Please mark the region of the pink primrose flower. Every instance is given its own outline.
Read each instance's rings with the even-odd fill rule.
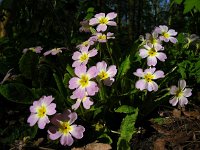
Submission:
[[[90,37],[89,39],[80,44],[75,47],[80,49],[80,50],[84,49],[88,49],[90,46],[94,44],[94,42]]]
[[[37,47],[25,48],[23,51],[23,53],[25,53],[29,50],[36,53],[41,53],[41,52],[43,48],[40,46],[35,46]]]
[[[69,111],[71,110],[65,110],[63,114],[59,114],[53,115],[55,116],[51,119],[51,123],[55,126],[51,126],[48,131],[48,136],[51,140],[55,140],[60,138],[60,141],[61,145],[67,146],[71,146],[75,140],[72,138],[79,139],[83,138],[83,134],[85,130],[84,126],[73,124],[77,118],[77,114],[74,112]]]
[[[46,56],[51,54],[52,55],[56,55],[63,52],[61,51],[67,48],[65,48],[61,47],[63,48],[55,48],[47,51],[42,55]]]
[[[164,78],[164,72],[160,70],[156,71],[156,68],[152,68],[146,69],[143,71],[144,70],[140,68],[135,71],[137,72],[132,73],[135,75],[142,78],[143,79],[138,80],[135,85],[137,89],[143,90],[146,89],[149,91],[157,91],[158,89],[158,84],[157,86],[156,82],[152,81],[155,79]]]
[[[93,37],[92,35],[91,39],[94,41],[97,41],[101,43],[103,43],[107,42],[108,39],[115,39],[114,35],[113,37],[114,33],[108,32],[107,34],[101,33],[95,33]]]
[[[161,46],[158,50],[158,47],[155,47],[151,44],[146,45],[148,44],[144,45],[144,48],[139,50],[140,53],[139,54],[142,58],[146,58],[147,56],[147,65],[150,66],[155,66],[157,63],[157,59],[158,59],[163,62],[165,61],[166,58],[167,60],[167,57],[165,53],[161,52],[158,51],[163,50]]]
[[[186,81],[184,80],[179,80],[178,84],[178,88],[177,86],[171,86],[170,90],[170,94],[175,96],[173,98],[169,100],[169,103],[173,105],[171,106],[176,106],[178,102],[181,107],[182,107],[188,103],[188,101],[187,97],[190,97],[192,95],[191,91],[193,90],[189,88],[186,88]]]
[[[108,13],[105,17],[105,13],[100,13],[95,15],[95,18],[90,19],[89,21],[89,25],[93,26],[98,24],[97,29],[95,29],[99,32],[102,31],[106,31],[107,27],[107,25],[114,26],[118,25],[116,23],[116,22],[110,20],[112,20],[117,17],[117,14],[113,12],[110,12],[112,13]]]
[[[56,109],[56,104],[51,102],[55,99],[51,96],[43,96],[43,97],[38,100],[39,101],[34,101],[32,106],[30,108],[31,115],[29,117],[27,121],[30,125],[30,126],[34,126],[36,123],[37,122],[38,122],[38,126],[40,129],[44,129],[45,126],[50,122],[48,116],[51,115],[55,114],[56,112],[55,107]]]
[[[85,95],[83,99],[81,99],[75,96],[76,95],[71,95],[70,99],[71,98],[72,99],[76,99],[76,103],[72,105],[72,109],[75,110],[77,110],[81,103],[82,102],[83,103],[83,107],[86,109],[90,109],[91,105],[93,105],[93,102],[90,97],[89,98],[87,93],[85,93]]]
[[[77,76],[78,77],[74,77],[69,80],[69,88],[71,89],[75,89],[75,91],[73,93],[77,98],[82,99],[85,97],[85,93],[86,91],[88,95],[91,96],[95,95],[96,91],[97,93],[99,89],[96,83],[95,82],[90,80],[91,79],[96,77],[98,72],[96,66],[93,66],[88,69],[88,71],[87,72],[87,67],[84,65],[80,65],[75,68],[75,73]]]
[[[174,36],[178,35],[177,34],[177,32],[176,31],[172,29],[168,29],[168,27],[164,25],[160,25],[160,26],[155,28],[155,32],[156,32],[162,35],[158,37],[160,38],[159,39],[162,41],[167,42],[171,41],[170,42],[174,43],[174,44],[178,42],[176,38]]]
[[[158,33],[154,31],[153,30],[152,34],[148,33],[147,32],[145,38],[147,46],[148,44],[152,44],[156,49],[162,49],[163,48],[161,44],[161,42],[158,36]]]
[[[103,62],[98,62],[96,66],[97,66],[98,73],[98,77],[102,80],[103,80],[104,85],[111,86],[115,79],[113,77],[116,75],[117,71],[116,66],[114,65],[112,65],[107,68],[107,65],[105,61],[101,61]]]
[[[76,67],[81,65],[85,65],[87,64],[90,57],[92,57],[96,56],[98,52],[97,53],[97,49],[93,48],[92,50],[88,51],[89,45],[86,50],[85,48],[83,49],[82,49],[79,51],[74,52],[73,56],[72,57],[72,58],[74,61],[72,65],[72,67]]]
[[[81,26],[79,29],[80,32],[84,32],[88,33],[91,32],[90,29],[89,21],[88,20],[84,20],[80,22]]]

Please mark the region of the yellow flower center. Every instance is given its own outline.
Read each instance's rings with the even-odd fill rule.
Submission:
[[[55,48],[51,50],[55,52],[57,51],[61,51],[61,49],[59,48]]]
[[[108,73],[103,70],[97,75],[103,80],[106,79],[109,77]]]
[[[42,106],[38,108],[37,113],[38,117],[41,118],[45,116],[46,114],[46,106],[42,105]]]
[[[82,62],[86,61],[89,57],[87,53],[83,53],[80,57],[80,61]]]
[[[153,48],[152,48],[148,51],[148,55],[151,56],[155,56],[157,53],[155,49]]]
[[[106,40],[106,35],[104,34],[100,35],[98,35],[98,39],[101,40]]]
[[[60,121],[60,125],[59,132],[60,132],[66,135],[67,134],[71,131],[72,131],[72,127],[70,125],[69,120],[68,122],[64,122]]]
[[[89,82],[89,77],[88,76],[84,74],[85,75],[82,75],[79,81],[80,86],[83,88],[88,86]]]
[[[83,46],[87,47],[89,45],[89,41],[86,41],[82,43],[82,47]]]
[[[169,38],[170,37],[169,33],[165,32],[164,31],[163,35],[165,38]]]
[[[179,91],[178,89],[175,95],[177,98],[178,96],[178,98],[183,96],[183,92],[180,88]]]
[[[34,52],[36,51],[35,48],[30,48],[28,49]]]
[[[152,78],[153,80],[155,76],[150,73],[147,73],[144,77],[144,79],[148,82],[152,82]]]
[[[152,44],[157,44],[158,42],[158,40],[154,38],[152,40]]]
[[[102,24],[107,24],[108,22],[108,18],[104,17],[103,17],[99,19],[99,23]]]

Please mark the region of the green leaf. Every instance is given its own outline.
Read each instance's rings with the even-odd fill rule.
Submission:
[[[92,7],[91,7],[87,9],[87,13],[93,13],[94,12],[94,8]]]
[[[180,4],[181,4],[183,0],[174,0],[175,3]]]
[[[125,149],[124,147],[125,145],[127,150],[128,149],[130,149],[129,144],[128,144],[131,139],[133,134],[137,132],[137,130],[135,128],[135,122],[137,118],[138,114],[138,109],[139,108],[135,109],[135,113],[126,115],[126,116],[122,121],[120,129],[120,136],[117,143],[117,148],[118,150],[122,150]]]
[[[31,79],[35,77],[33,76],[36,76],[37,66],[39,60],[39,56],[35,53],[30,51],[27,51],[27,53],[23,54],[19,62],[19,68],[22,73],[27,79]]]
[[[98,137],[98,141],[105,143],[111,144],[112,142],[112,138],[105,133],[104,133]]]
[[[199,3],[199,0],[185,0],[184,5],[184,12],[183,13],[185,14],[192,10],[195,6],[195,5]]]
[[[22,138],[30,136],[28,137],[33,138],[36,136],[38,129],[37,125],[36,125],[33,127],[31,127],[27,125],[20,125],[16,126],[8,126],[8,128],[6,130],[5,135],[4,132],[2,137],[5,137],[0,139],[0,143],[2,143],[13,144],[15,140],[24,139]]]
[[[124,60],[119,68],[118,75],[117,76],[117,80],[126,74],[127,72],[130,68],[130,63],[131,65],[130,59],[130,55],[126,57],[125,60]]]
[[[135,108],[131,106],[125,105],[123,105],[121,106],[115,110],[115,112],[122,113],[131,113],[135,112]]]
[[[0,86],[0,94],[8,100],[18,103],[28,104],[32,104],[32,103],[34,99],[33,95],[30,89],[24,85],[19,83],[7,83],[9,84],[1,85]]]
[[[74,70],[68,63],[66,69],[68,72],[72,77],[75,76]]]

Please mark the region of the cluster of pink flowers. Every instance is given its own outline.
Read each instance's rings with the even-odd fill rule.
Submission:
[[[147,65],[149,68],[144,70],[140,68],[136,70],[133,74],[138,77],[142,78],[138,80],[135,85],[137,89],[144,90],[153,91],[157,91],[158,87],[157,83],[153,81],[155,79],[164,78],[165,76],[163,71],[159,70],[157,70],[157,72],[155,67],[157,63],[157,59],[163,62],[167,59],[167,58],[166,54],[162,51],[164,51],[164,47],[161,42],[170,42],[174,44],[178,42],[178,41],[174,36],[178,35],[177,34],[176,30],[170,29],[164,25],[160,25],[159,27],[155,27],[155,28],[151,34],[147,33],[145,37],[141,36],[140,37],[144,43],[140,44],[143,46],[139,49],[139,55],[143,58],[147,58]],[[185,88],[186,86],[186,81],[184,80],[180,80],[178,86],[179,87],[173,86],[170,89],[170,94],[175,96],[168,102],[174,106],[178,104],[182,107],[188,103],[187,97],[188,97],[192,95],[191,91],[193,91],[189,88]]]
[[[84,28],[87,26],[87,29],[92,28],[92,26],[96,26],[97,25],[96,29],[97,30],[93,29],[93,33],[91,37],[89,37],[86,41],[76,46],[79,50],[74,52],[72,58],[74,61],[72,65],[73,68],[74,66],[74,70],[76,77],[71,78],[69,81],[69,89],[74,90],[72,94],[71,99],[72,99],[76,100],[76,104],[72,105],[72,109],[76,110],[80,106],[81,102],[83,103],[83,107],[86,109],[90,109],[90,108],[94,103],[90,97],[95,95],[99,91],[99,87],[96,81],[97,77],[98,78],[103,81],[103,84],[107,86],[111,86],[114,81],[114,76],[116,75],[117,71],[116,66],[112,65],[107,68],[107,64],[105,61],[99,62],[94,66],[90,66],[90,68],[88,63],[90,59],[98,54],[98,50],[95,47],[95,43],[99,42],[100,43],[104,43],[108,41],[108,39],[114,39],[114,34],[110,32],[104,33],[106,32],[108,28],[107,26],[116,26],[116,22],[112,21],[113,19],[117,17],[117,13],[112,12],[105,15],[105,13],[100,13],[95,15],[93,19],[92,17],[87,24],[86,20],[83,20],[85,21],[80,23],[84,26],[79,30],[87,32],[89,31]]]
[[[75,112],[71,112],[69,109],[64,111],[63,114],[57,113],[56,115],[56,104],[51,102],[55,99],[51,96],[42,96],[38,101],[34,101],[32,106],[30,106],[30,110],[31,114],[28,118],[27,122],[32,126],[34,126],[37,122],[39,129],[44,129],[47,124],[51,123],[55,126],[50,126],[48,130],[48,135],[51,140],[55,140],[61,137],[60,139],[60,143],[65,146],[66,145],[70,146],[72,145],[74,141],[72,137],[72,136],[77,139],[81,139],[83,137],[83,133],[85,130],[84,126],[73,124],[76,119],[77,119],[77,115]],[[54,115],[50,120],[48,116],[51,116]]]
[[[85,20],[80,23],[84,26],[80,28],[80,32],[89,32],[90,27],[97,25],[97,28],[90,38],[77,46],[78,51],[74,51],[72,58],[74,61],[72,65],[74,68],[74,72],[76,76],[71,78],[69,81],[69,89],[74,90],[70,98],[77,101],[71,106],[71,109],[77,110],[82,102],[84,109],[90,109],[94,103],[91,97],[95,95],[99,91],[99,87],[98,82],[102,81],[104,85],[109,86],[115,81],[114,76],[118,73],[115,65],[108,66],[105,61],[98,62],[95,66],[89,66],[89,60],[98,54],[98,50],[94,47],[96,42],[104,43],[108,41],[108,39],[114,39],[114,34],[109,32],[105,33],[106,30],[108,29],[107,26],[116,26],[116,22],[112,21],[118,15],[113,12],[106,15],[106,17],[104,13],[95,14],[95,18],[90,19],[89,21]],[[48,128],[48,135],[49,139],[53,140],[60,139],[60,143],[65,146],[67,145],[69,146],[73,145],[74,139],[81,139],[85,130],[84,126],[73,124],[77,118],[77,114],[69,109],[65,110],[62,114],[56,112],[56,104],[51,102],[55,99],[51,96],[42,96],[38,101],[34,101],[32,106],[30,106],[30,110],[31,114],[27,121],[33,127],[37,122],[39,129],[44,129],[48,123],[54,124]],[[62,52],[65,48],[54,48],[47,51],[43,54],[45,56],[50,55],[56,55]],[[36,53],[41,53],[42,47],[38,46],[36,47],[23,49],[24,54],[29,50],[30,50]],[[52,118],[50,119],[50,115]]]
[[[144,73],[143,70],[141,68],[137,70],[134,74],[135,75],[142,78],[143,79],[138,80],[135,85],[137,89],[143,90],[147,89],[149,91],[156,91],[158,90],[158,86],[156,82],[152,81],[155,79],[164,78],[164,76],[165,76],[163,71],[159,70],[157,70],[157,72],[155,67],[157,63],[157,59],[163,62],[167,59],[167,58],[166,54],[162,51],[164,51],[164,47],[162,46],[162,42],[167,42],[171,41],[172,43],[176,43],[177,41],[177,39],[173,36],[177,35],[177,31],[176,33],[175,30],[171,29],[168,30],[168,27],[164,25],[160,25],[160,26],[155,28],[152,33],[153,34],[147,33],[144,39],[143,35],[142,38],[142,42],[143,40],[142,46],[139,50],[139,55],[143,58],[147,58],[147,65],[149,68],[144,70]],[[153,68],[150,67],[154,66],[153,67]]]

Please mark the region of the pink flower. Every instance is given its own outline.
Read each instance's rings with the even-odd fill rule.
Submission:
[[[27,121],[30,125],[30,126],[34,126],[36,123],[37,122],[38,122],[38,126],[40,129],[44,129],[45,125],[49,123],[50,122],[48,116],[48,115],[52,115],[56,113],[55,107],[56,109],[56,104],[54,103],[50,103],[55,99],[51,96],[43,96],[43,97],[38,100],[39,101],[34,101],[32,106],[30,108],[31,115],[29,117]]]
[[[87,72],[87,67],[84,65],[80,65],[82,66],[77,66],[75,69],[75,73],[77,76],[70,79],[69,84],[69,88],[71,89],[75,89],[75,91],[73,93],[77,98],[82,99],[84,98],[85,94],[86,91],[88,95],[91,96],[95,95],[96,92],[98,92],[98,88],[96,82],[89,80],[96,77],[98,72],[97,73],[97,68],[94,66],[88,69],[88,71]]]
[[[145,37],[146,39],[145,38],[146,41],[147,46],[148,44],[152,44],[156,49],[160,49],[164,48],[162,47],[160,39],[158,37],[158,33],[154,31],[153,32],[152,34],[148,33],[147,32]]]
[[[52,124],[54,124],[54,126],[51,126],[48,131],[48,136],[51,140],[55,140],[59,138],[60,138],[60,143],[65,146],[67,145],[70,146],[72,145],[74,141],[73,136],[75,139],[79,139],[83,138],[83,134],[85,130],[84,126],[73,124],[77,118],[77,114],[74,112],[69,111],[71,110],[67,110],[62,114],[56,114],[51,120]]]
[[[80,32],[91,32],[90,29],[89,21],[88,20],[84,20],[80,22],[81,26],[79,29]]]
[[[91,39],[94,41],[97,41],[101,43],[103,43],[107,42],[108,39],[112,39],[116,38],[112,35],[114,35],[114,33],[108,32],[107,34],[99,33],[95,33],[93,37],[92,35]]]
[[[72,67],[76,67],[81,65],[85,65],[87,64],[90,57],[95,57],[93,56],[97,55],[98,51],[97,53],[97,49],[93,48],[92,50],[88,51],[89,47],[89,46],[86,48],[80,49],[80,51],[73,52],[75,53],[73,54],[72,58],[74,61],[72,65]]]
[[[171,104],[173,105],[171,106],[176,106],[177,104],[178,102],[181,107],[182,107],[188,103],[188,101],[187,97],[190,97],[192,95],[191,91],[193,90],[189,88],[186,88],[186,81],[184,80],[179,80],[178,85],[178,87],[174,86],[171,86],[170,90],[170,94],[175,96],[168,102]]]
[[[116,22],[110,20],[112,20],[117,17],[117,14],[113,12],[110,12],[112,13],[108,13],[105,17],[105,13],[100,13],[95,15],[95,18],[90,19],[89,21],[89,25],[92,25],[93,26],[98,24],[97,29],[98,32],[102,31],[106,31],[107,27],[107,25],[114,26],[118,25],[116,23]]]
[[[175,44],[177,42],[178,42],[176,38],[174,36],[178,35],[176,34],[178,33],[174,31],[176,30],[170,29],[168,31],[168,27],[164,25],[160,25],[160,26],[155,28],[155,32],[159,33],[160,34],[162,35],[159,37],[160,40],[165,42],[169,42],[169,41]]]
[[[77,44],[77,48],[81,49],[80,50],[84,49],[88,49],[90,46],[94,44],[94,42],[90,37],[88,40],[78,45]]]
[[[158,46],[157,48],[155,47],[151,44],[147,45],[148,44],[144,45],[144,49],[141,49],[139,50],[140,54],[139,54],[142,58],[146,58],[147,56],[147,65],[150,66],[155,66],[157,63],[157,59],[158,59],[163,62],[166,61],[164,60],[168,58],[167,57],[165,53],[161,52],[158,51],[163,50],[161,46],[158,50]]]
[[[61,47],[63,48],[55,48],[47,51],[42,55],[46,56],[51,54],[52,55],[57,55],[58,53],[62,53],[62,50],[67,49],[65,48]]]
[[[35,46],[37,47],[25,48],[23,51],[23,53],[25,53],[29,50],[36,53],[41,53],[41,52],[43,48],[40,46]]]
[[[102,80],[103,80],[104,85],[111,86],[115,79],[113,77],[116,75],[117,71],[116,67],[115,65],[109,66],[107,69],[107,65],[105,61],[101,61],[103,62],[98,62],[96,66],[97,66],[98,73],[98,77]]]
[[[155,79],[164,78],[164,72],[160,70],[156,71],[156,68],[153,68],[145,69],[143,73],[143,69],[140,68],[135,71],[137,72],[132,73],[135,75],[142,78],[143,79],[138,80],[135,85],[137,89],[143,90],[146,89],[149,91],[156,91],[158,90],[158,86],[153,80]]]
[[[91,98],[87,96],[87,93],[85,93],[85,95],[83,99],[81,99],[77,97],[74,95],[73,95],[69,98],[74,99],[76,99],[76,103],[72,105],[72,109],[77,110],[81,103],[82,102],[83,103],[83,107],[86,109],[90,109],[91,105],[93,105],[93,101],[91,101]]]

